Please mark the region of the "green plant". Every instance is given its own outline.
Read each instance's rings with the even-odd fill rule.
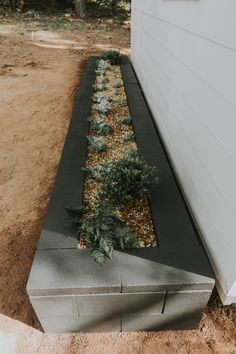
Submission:
[[[117,65],[121,64],[121,60],[122,58],[120,52],[112,50],[111,50],[104,52],[99,58],[103,60],[109,60],[111,65]]]
[[[110,201],[113,205],[117,206],[117,205],[121,206],[124,204],[132,202],[138,198],[146,195],[147,196],[155,189],[159,181],[158,170],[155,166],[149,166],[144,159],[140,157],[139,152],[131,148],[122,159],[118,160],[113,159],[109,165],[109,172],[103,174],[102,186],[100,193],[100,199]]]
[[[130,116],[126,116],[122,117],[117,117],[117,120],[119,124],[131,125],[132,124],[132,120]]]
[[[101,113],[102,115],[106,115],[110,109],[111,105],[110,107],[110,103],[107,98],[108,97],[103,96],[99,96],[99,99],[97,99],[98,104],[97,102],[96,108],[97,112]]]
[[[101,92],[106,90],[107,88],[105,83],[96,83],[93,87],[95,92]]]
[[[113,86],[114,89],[118,89],[121,88],[122,85],[121,84],[119,81],[116,81]]]
[[[98,118],[90,121],[90,129],[96,131],[98,133],[102,133],[109,134],[113,132],[114,131],[112,127],[105,122],[104,120]]]
[[[109,163],[105,161],[104,161],[100,164],[95,166],[85,167],[82,168],[83,171],[90,174],[91,177],[99,181],[102,181],[104,177],[105,174],[109,173]]]
[[[90,134],[87,138],[93,151],[98,152],[104,151],[107,150],[108,147],[106,143],[105,142],[105,138],[101,136],[99,137],[91,135]]]
[[[110,67],[110,65],[111,65],[109,60],[105,60],[102,59],[98,60],[97,65],[97,69],[94,71],[98,74],[103,74],[103,76]]]
[[[118,217],[112,210],[112,207],[108,204],[101,206],[87,218],[83,218],[80,223],[79,232],[83,234],[84,238],[88,241],[91,247],[91,255],[94,259],[99,265],[104,265],[107,259],[112,259],[112,253],[114,249],[119,250],[132,249],[139,246],[137,240],[135,236],[127,226],[125,222]]]
[[[122,144],[129,142],[131,142],[135,140],[135,136],[134,132],[130,131],[130,132],[125,133],[123,137],[119,140],[119,143]]]

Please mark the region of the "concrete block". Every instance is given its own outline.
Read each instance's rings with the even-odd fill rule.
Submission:
[[[182,290],[205,289],[212,288],[214,284],[213,280],[201,275],[182,270],[174,267],[170,267],[164,264],[158,263],[158,261],[152,261],[138,256],[138,250],[135,254],[120,253],[120,270],[122,286],[122,292],[127,293],[136,292],[152,292],[176,290]],[[147,249],[146,252],[151,252],[151,249]],[[153,250],[154,254],[155,250]]]
[[[36,297],[32,296],[30,297],[30,301],[36,313],[40,315],[40,317],[44,317],[65,316],[77,316],[77,308],[74,296],[70,295],[71,296],[62,295],[64,296],[42,296]]]
[[[179,314],[180,317],[186,317],[189,313],[190,317],[192,313],[202,313],[204,310],[208,302],[211,295],[211,291],[204,291],[198,292],[194,291],[190,292],[168,292],[165,306],[164,310],[164,314]]]
[[[80,316],[74,317],[70,316],[68,317],[65,316],[61,317],[39,318],[41,324],[43,328],[45,333],[67,333],[90,332],[121,332],[121,317],[105,319],[104,320],[99,317],[95,316]]]
[[[170,314],[164,315],[166,314],[148,315],[126,315],[122,316],[122,332],[135,331],[150,331],[173,330],[182,330],[187,329],[191,330],[197,328],[202,315],[201,313],[197,313],[182,318],[179,314]]]
[[[119,254],[114,251],[113,261],[108,261],[106,265],[102,267],[99,266],[91,259],[89,250],[63,249],[58,250],[38,250],[36,253],[30,274],[27,286],[28,294],[36,296],[43,295],[64,295],[87,293],[85,294],[102,293],[106,293],[121,292],[121,285],[119,269]]]
[[[78,241],[78,237],[72,236],[65,234],[56,232],[49,230],[43,229],[41,233],[41,234],[37,248],[39,250],[52,249],[69,248],[73,248],[77,249]]]
[[[76,299],[77,307],[79,315],[98,315],[112,317],[123,314],[128,313],[138,314],[153,313],[161,313],[164,305],[165,293],[149,293],[137,294],[133,293],[131,294],[123,294],[101,295],[80,295],[75,297]]]

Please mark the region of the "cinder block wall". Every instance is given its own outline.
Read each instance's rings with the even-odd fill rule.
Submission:
[[[236,266],[235,262],[236,234],[236,119],[236,25],[235,17],[236,9],[236,0],[224,1],[220,0],[132,0],[132,61],[148,102],[165,143],[201,233],[215,271],[218,289],[225,305],[236,301]]]

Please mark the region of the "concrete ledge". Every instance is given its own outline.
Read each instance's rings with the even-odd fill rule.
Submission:
[[[65,210],[66,206],[77,206],[82,204],[84,180],[84,174],[81,170],[86,160],[87,150],[88,118],[90,114],[92,88],[95,78],[96,58],[90,58],[74,102],[74,108],[49,205],[27,286],[27,290],[32,304],[45,332],[112,331],[152,330],[165,329],[191,329],[197,326],[214,285],[213,273],[178,186],[161,141],[128,58],[124,58],[121,68],[137,141],[142,154],[149,163],[157,166],[160,171],[160,184],[158,190],[149,198],[155,228],[158,240],[158,247],[146,248],[124,253],[114,251],[113,260],[100,268],[90,257],[90,250],[77,250],[77,234],[75,229],[68,223]]]

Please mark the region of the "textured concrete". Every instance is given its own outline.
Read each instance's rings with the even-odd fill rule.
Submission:
[[[120,332],[121,328],[121,319],[120,317],[105,319],[103,319],[99,316],[79,316],[75,317],[69,316],[64,316],[62,317],[40,318],[41,324],[45,332],[50,333],[66,333],[89,332]]]
[[[127,313],[128,314],[132,313],[134,314],[157,313],[161,313],[163,309],[165,297],[166,294],[164,293],[141,293],[123,294],[101,295],[83,295],[75,297],[77,304],[78,311],[79,315],[93,315],[114,316]]]
[[[61,296],[31,296],[30,301],[31,299],[31,304],[33,305],[35,312],[40,314],[40,317],[44,317],[65,316],[77,316],[77,308],[76,304],[75,297],[71,295],[67,296],[68,295],[65,295]]]
[[[128,315],[122,316],[122,331],[150,331],[171,330],[195,329],[197,326],[201,318],[201,313],[193,313],[190,315],[185,317],[181,316],[180,312],[177,314],[170,314],[166,315],[162,314],[152,315]]]
[[[60,250],[38,250],[36,253],[28,282],[27,286],[27,290],[30,295],[58,295],[79,294],[120,292],[121,290],[120,274],[117,265],[119,265],[119,254],[114,252],[113,261],[108,262],[103,268],[99,266],[91,259],[89,250],[62,249]]]

